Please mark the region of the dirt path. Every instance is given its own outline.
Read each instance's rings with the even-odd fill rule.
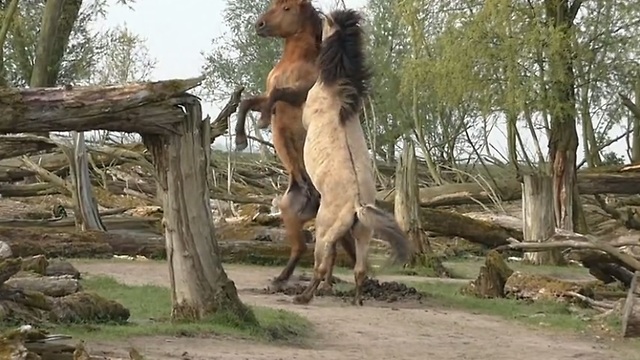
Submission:
[[[293,311],[307,317],[315,326],[318,338],[311,348],[296,348],[226,339],[205,339],[160,337],[133,339],[128,342],[140,349],[150,359],[177,359],[185,350],[191,355],[191,359],[227,359],[231,360],[256,359],[354,360],[359,359],[419,359],[450,360],[477,359],[510,360],[516,358],[520,360],[550,360],[579,359],[586,360],[617,359],[623,360],[638,359],[629,352],[623,354],[593,340],[533,330],[490,316],[476,315],[460,311],[444,311],[436,309],[396,309],[367,306],[357,308],[336,299],[327,297],[315,298],[313,303],[307,306],[292,305],[287,295],[257,295],[248,290],[264,287],[270,277],[276,275],[279,269],[267,269],[260,267],[226,265],[225,268],[238,287],[242,300],[248,304],[267,306]],[[155,262],[116,263],[110,262],[76,262],[76,266],[84,274],[98,274],[109,275],[127,284],[151,284],[168,286],[167,265]],[[93,348],[101,348],[100,344],[94,344]]]

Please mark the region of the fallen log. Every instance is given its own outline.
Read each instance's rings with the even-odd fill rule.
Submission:
[[[622,327],[622,336],[626,338],[633,337],[640,337],[640,302],[638,302],[638,296],[640,296],[640,282],[637,280],[640,275],[640,271],[636,271],[634,274],[633,279],[629,288],[627,296],[622,312],[622,319],[621,323]]]
[[[623,271],[621,272],[618,266],[622,266],[629,271],[640,271],[640,261],[628,254],[622,252],[612,245],[599,240],[590,235],[584,235],[567,231],[562,229],[556,229],[556,232],[548,242],[538,243],[525,243],[516,241],[512,239],[509,244],[498,247],[497,250],[510,249],[517,249],[531,252],[538,251],[546,251],[552,249],[588,250],[583,256],[586,258],[592,257],[592,261],[583,261],[583,265],[589,268],[591,274],[598,278],[614,278],[618,280],[628,287],[630,284],[627,277]],[[598,253],[604,253],[608,255],[610,260],[605,260],[601,257],[596,255]],[[594,260],[596,256],[600,259],[608,262],[601,262]],[[618,246],[627,245],[619,241]],[[638,241],[635,239],[633,244],[637,245]],[[588,266],[594,264],[594,268]]]
[[[55,257],[78,258],[90,258],[94,257],[109,258],[115,254],[133,256],[142,256],[153,259],[166,259],[166,247],[163,236],[136,234],[129,233],[125,235],[116,233],[87,231],[83,232],[76,231],[49,233],[47,229],[38,229],[8,228],[0,227],[0,240],[7,242],[16,257],[24,257],[42,254],[50,258]],[[284,242],[219,240],[218,243],[223,261],[231,263],[247,263],[265,265],[283,265],[287,262],[290,251],[289,245]],[[349,267],[353,265],[344,251],[339,247],[336,265]],[[303,266],[313,266],[313,252],[310,248],[302,257],[299,264]]]
[[[52,277],[48,276],[34,277],[14,277],[6,281],[5,285],[12,288],[17,289],[39,292],[47,296],[56,297],[66,296],[81,291],[81,286],[77,279],[75,279],[67,275]]]
[[[160,219],[154,218],[148,218],[125,216],[116,216],[112,217],[103,217],[102,220],[105,225],[111,230],[134,229],[140,231],[158,231]],[[0,219],[0,227],[7,227],[28,228],[32,227],[51,228],[66,228],[75,226],[75,218],[69,217],[60,219],[56,218],[52,219]]]
[[[0,88],[0,100],[4,104],[0,109],[0,133],[31,133],[35,132],[104,130],[164,135],[173,133],[172,129],[178,124],[184,121],[184,111],[176,105],[181,102],[176,100],[185,95],[187,91],[202,83],[203,77],[179,80],[180,79],[109,86],[85,86],[68,89],[64,87],[46,88]]]
[[[420,199],[420,205],[424,207],[434,207],[473,204],[478,202],[487,203],[494,201],[498,197],[500,201],[513,201],[522,199],[521,183],[514,179],[502,179],[498,182],[498,187],[490,189],[477,183],[459,183],[423,188],[419,189]],[[634,195],[640,193],[640,172],[623,172],[618,168],[606,168],[608,172],[588,170],[577,172],[577,179],[578,187],[580,195],[611,194],[617,194]],[[394,201],[395,189],[379,191],[376,197],[378,201]]]
[[[51,139],[30,135],[0,135],[0,160],[19,156],[32,154],[37,152],[55,149],[57,146]]]
[[[44,275],[49,276],[55,276],[68,275],[76,279],[80,279],[80,273],[72,264],[67,261],[56,259],[51,259],[46,269]]]
[[[503,245],[509,244],[509,239],[513,238],[521,240],[523,236],[521,230],[507,229],[489,222],[474,219],[452,211],[448,211],[423,207],[420,210],[420,219],[424,230],[451,237],[456,236],[464,238],[472,242],[477,243],[492,248]],[[377,201],[376,204],[389,213],[393,213],[393,203],[385,201]]]
[[[505,296],[512,297],[521,300],[554,300],[562,298],[568,293],[573,292],[588,296],[593,296],[596,288],[604,285],[598,281],[580,282],[557,279],[546,275],[538,274],[529,274],[516,271],[510,275],[505,284]]]

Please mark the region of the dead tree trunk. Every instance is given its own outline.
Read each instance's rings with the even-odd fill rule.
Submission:
[[[523,230],[524,241],[533,242],[544,242],[551,238],[555,233],[555,222],[553,202],[553,181],[552,177],[544,174],[524,175],[523,182],[523,201],[522,208],[524,225]],[[556,265],[562,263],[562,253],[558,250],[552,250],[543,252],[524,252],[524,261],[532,264],[539,265],[547,264]]]
[[[187,111],[185,122],[176,126],[177,133],[172,135],[143,135],[143,139],[153,156],[159,185],[165,211],[163,220],[172,293],[172,319],[197,320],[214,313],[226,311],[243,320],[254,324],[256,320],[251,310],[239,300],[234,282],[228,278],[222,266],[210,208],[207,175],[209,159],[209,121],[202,121],[200,104],[193,98],[185,107]]]
[[[73,198],[75,206],[75,212],[76,226],[82,230],[92,230],[107,231],[100,218],[97,203],[93,195],[92,190],[91,179],[88,167],[87,151],[84,136],[84,132],[73,132],[74,147],[72,157],[70,161],[72,173],[73,185]]]
[[[409,264],[412,267],[420,266],[432,268],[437,276],[448,276],[447,272],[440,260],[435,255],[430,245],[429,240],[422,228],[420,219],[419,198],[419,188],[416,180],[417,176],[417,165],[415,157],[415,149],[412,141],[405,139],[403,142],[403,151],[400,160],[397,165],[396,176],[396,187],[394,207],[395,216],[402,230],[407,232],[414,248],[414,252]]]
[[[575,78],[572,61],[573,47],[571,41],[570,30],[581,3],[576,0],[570,7],[569,0],[545,0],[546,15],[548,23],[560,42],[554,46],[548,47],[547,55],[549,59],[550,76],[553,80],[550,84],[549,92],[550,100],[551,125],[549,143],[550,160],[553,165],[554,191],[554,206],[557,226],[565,230],[574,231],[574,225],[579,224],[586,226],[586,221],[578,218],[585,215],[578,209],[581,205],[578,197],[573,197],[577,192],[574,188],[576,184],[576,153],[578,145],[578,140],[575,122],[576,112]],[[585,234],[588,229],[577,229]]]
[[[633,277],[622,312],[622,337],[640,337],[640,305],[638,302],[638,297],[640,294],[640,284],[637,279],[640,275],[640,271],[636,271]]]

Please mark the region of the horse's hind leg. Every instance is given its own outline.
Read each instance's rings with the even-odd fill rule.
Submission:
[[[353,209],[347,209],[337,212],[333,209],[322,208],[322,204],[316,219],[316,240],[314,252],[314,275],[312,281],[302,293],[294,298],[294,303],[301,304],[306,304],[310,302],[322,280],[331,281],[326,276],[332,269],[336,253],[336,243],[344,234],[348,232],[353,223]]]
[[[363,285],[366,278],[367,266],[367,259],[370,241],[372,237],[373,231],[358,221],[354,226],[351,232],[355,239],[356,249],[356,262],[354,268],[355,291],[355,295],[352,301],[352,304],[363,305]]]
[[[272,286],[276,292],[286,283],[294,271],[300,258],[307,249],[303,228],[304,223],[314,217],[303,218],[299,216],[295,209],[296,202],[302,201],[297,193],[287,192],[280,201],[279,206],[285,231],[285,236],[290,246],[290,256],[287,263],[281,272],[272,282]]]
[[[345,235],[340,238],[339,241],[345,252],[348,255],[352,262],[351,267],[355,266],[356,259],[355,250],[355,242],[354,238],[349,230]],[[328,294],[332,292],[333,282],[332,284],[333,274],[333,269],[337,255],[337,251],[333,253],[331,261],[331,265],[329,268],[323,283],[320,288],[324,293]]]

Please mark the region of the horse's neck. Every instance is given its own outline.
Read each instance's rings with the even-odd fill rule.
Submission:
[[[309,34],[298,34],[285,39],[285,44],[282,59],[284,61],[297,61],[314,62],[318,56],[319,50],[316,44],[315,37]]]

